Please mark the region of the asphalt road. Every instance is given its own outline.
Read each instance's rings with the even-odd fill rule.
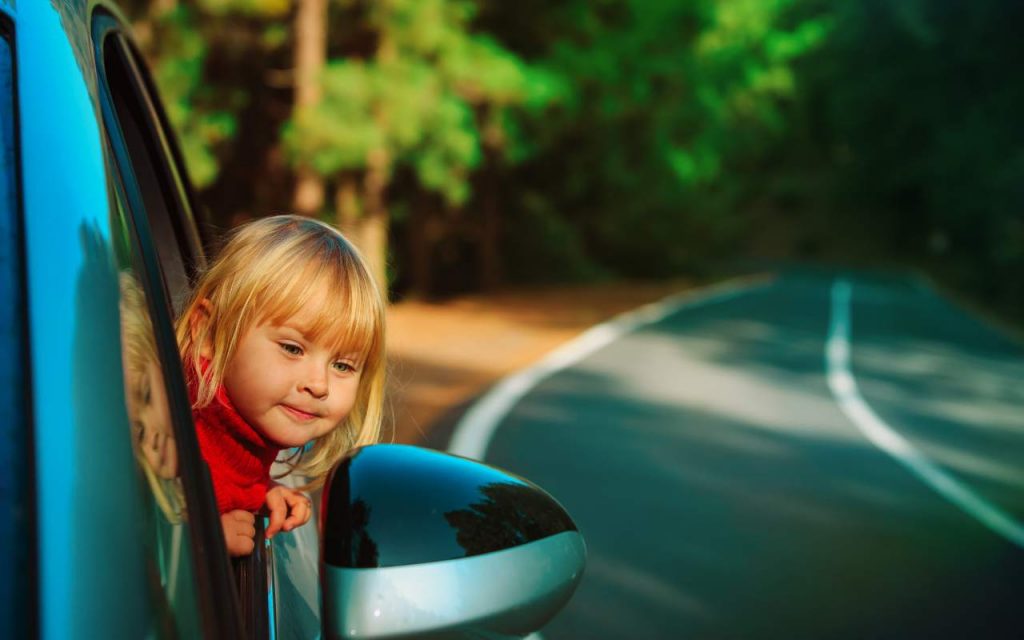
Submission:
[[[939,471],[939,479],[978,503],[959,504],[870,437],[842,407],[827,378],[826,342],[835,326],[835,274],[791,274],[727,300],[679,312],[621,338],[539,384],[515,404],[490,441],[485,461],[527,476],[557,497],[573,516],[588,541],[588,571],[573,601],[543,632],[544,639],[659,638],[1024,638],[1024,548],[971,510],[979,505],[1003,516],[1011,529],[1024,521],[1024,349],[927,288],[908,280],[854,276],[850,280],[848,364],[862,400],[912,456]]]

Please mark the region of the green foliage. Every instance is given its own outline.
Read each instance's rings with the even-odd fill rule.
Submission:
[[[178,134],[184,156],[194,182],[201,187],[209,184],[216,178],[219,168],[215,149],[234,135],[236,128],[234,112],[239,106],[239,97],[225,100],[224,92],[204,83],[203,72],[208,50],[207,42],[195,28],[195,16],[185,6],[180,6],[155,20],[153,27],[159,35],[157,50],[150,52],[155,59],[154,79],[160,88],[169,119]]]
[[[220,17],[234,15],[273,19],[282,19],[287,17],[292,8],[293,2],[289,0],[197,0],[196,4],[208,15]]]
[[[532,153],[518,174],[527,190],[550,198],[550,208],[561,213],[579,233],[588,254],[626,273],[647,275],[689,269],[735,239],[739,224],[737,211],[758,164],[787,132],[785,109],[797,91],[794,63],[823,45],[831,28],[827,19],[789,19],[799,0],[703,0],[688,2],[652,2],[648,0],[618,0],[595,3],[579,1],[555,5],[530,1],[527,6],[491,4],[483,16],[485,25],[503,41],[533,55],[533,63],[568,85],[554,108],[519,117],[520,136],[532,142]],[[530,21],[516,20],[515,12],[530,15]]]
[[[578,233],[550,204],[543,194],[527,193],[521,196],[522,206],[508,216],[508,221],[516,231],[503,237],[503,249],[508,277],[517,282],[543,283],[555,280],[566,282],[585,282],[608,276],[607,271],[594,264],[587,255]]]
[[[826,151],[839,187],[834,202],[853,212],[860,223],[873,230],[880,243],[899,259],[925,265],[964,288],[1019,310],[1024,294],[1018,270],[1024,262],[1024,167],[1020,141],[1024,139],[1024,87],[1007,72],[1024,54],[1017,26],[1024,17],[1024,6],[1010,0],[981,0],[969,3],[947,3],[934,0],[906,2],[828,3],[838,30],[805,73],[810,104],[821,104],[819,121],[812,126],[826,134]]]
[[[483,144],[504,146],[511,129],[506,127],[504,111],[522,103],[541,101],[552,85],[548,75],[532,75],[523,62],[500,47],[493,39],[469,32],[469,21],[476,11],[473,2],[436,0],[395,0],[370,4],[364,19],[379,39],[378,51],[366,59],[351,58],[331,60],[322,78],[323,96],[319,105],[297,113],[285,127],[284,138],[292,162],[308,161],[317,172],[328,178],[341,172],[366,168],[371,152],[384,151],[394,166],[410,165],[423,188],[441,194],[450,204],[466,203],[471,191],[470,175],[481,162]]]
[[[328,62],[322,77],[322,103],[293,113],[273,102],[262,111],[273,78],[286,76],[293,40],[290,3],[283,0],[195,0],[163,15],[148,15],[143,0],[126,0],[128,7],[154,28],[148,51],[194,176],[224,194],[253,192],[254,211],[288,207],[287,182],[272,175],[282,160],[308,163],[326,179],[365,172],[372,158],[387,158],[385,172],[400,176],[401,188],[390,191],[393,208],[415,217],[421,201],[452,226],[485,210],[499,216],[508,273],[520,278],[583,277],[606,267],[622,273],[651,275],[695,269],[768,238],[789,252],[858,253],[871,238],[871,252],[923,264],[984,295],[1024,308],[1024,188],[1024,86],[1009,73],[1024,56],[1018,25],[1024,22],[1024,4],[1010,0],[947,2],[940,0],[590,0],[487,2],[480,0],[333,0]],[[280,141],[266,133],[264,180],[253,180],[249,171],[224,172],[250,152],[239,132],[276,132],[287,118]],[[253,50],[267,52],[268,73],[248,72]],[[467,241],[478,231],[462,228],[449,232]],[[252,189],[253,182],[285,186]]]
[[[297,112],[284,129],[284,140],[294,160],[301,158],[310,163],[322,175],[330,175],[350,168],[363,167],[369,150],[384,146],[386,137],[373,120],[373,106],[377,100],[376,82],[372,72],[364,63],[357,61],[338,61],[330,64],[322,76],[323,101],[317,107]]]

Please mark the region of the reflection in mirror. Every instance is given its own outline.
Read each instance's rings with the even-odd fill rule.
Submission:
[[[564,511],[552,508],[550,497],[527,485],[509,482],[494,482],[479,487],[482,499],[469,505],[463,509],[446,512],[443,516],[456,531],[456,539],[469,556],[479,555],[510,548],[549,536],[552,532],[571,531],[576,529],[575,525]]]
[[[336,468],[325,487],[322,535],[323,638],[508,638],[525,636],[542,627],[566,604],[580,582],[586,559],[586,546],[574,522],[555,499],[525,479],[475,461],[408,445],[376,444],[357,449]]]
[[[364,567],[372,567],[379,566],[379,554],[377,546],[368,530],[371,508],[364,500],[356,499],[352,504],[349,518],[351,529],[351,551],[354,557],[355,566]]]
[[[140,285],[130,272],[120,273],[122,343],[124,366],[126,403],[131,425],[133,448],[157,505],[169,522],[178,523],[185,518],[184,499],[178,471],[177,445],[174,438],[165,386],[145,297]]]
[[[526,544],[577,529],[562,506],[537,486],[500,469],[466,459],[408,445],[380,444],[357,449],[335,469],[324,497],[324,562],[337,567],[368,568],[404,566],[481,555]]]

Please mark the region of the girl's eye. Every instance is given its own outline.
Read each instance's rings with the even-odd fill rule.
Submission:
[[[290,343],[283,342],[279,344],[281,349],[290,355],[302,355],[302,348],[297,345]]]
[[[336,361],[332,364],[336,371],[346,373],[354,371],[354,367],[350,364],[344,361]]]

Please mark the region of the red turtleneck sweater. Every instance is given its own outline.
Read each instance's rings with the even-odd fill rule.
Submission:
[[[270,468],[281,448],[265,438],[240,416],[221,386],[212,402],[202,409],[192,410],[202,455],[209,467],[219,511],[223,513],[238,509],[255,512],[263,506],[267,492],[271,487]]]

